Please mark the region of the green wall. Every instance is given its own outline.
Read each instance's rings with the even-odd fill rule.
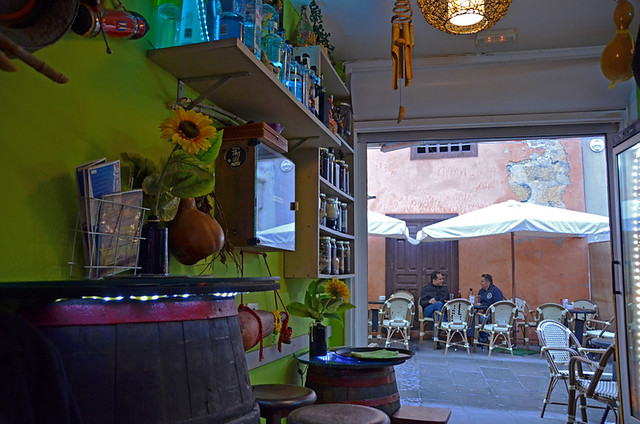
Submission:
[[[146,52],[154,39],[155,9],[152,0],[128,0],[127,9],[140,13],[149,20],[151,31],[140,40],[109,39],[113,54],[107,55],[102,37],[87,39],[69,32],[57,43],[34,54],[70,78],[64,86],[54,83],[21,62],[14,60],[19,69],[14,73],[0,72],[0,128],[3,148],[0,171],[3,190],[0,218],[0,282],[57,280],[70,278],[68,263],[71,259],[77,207],[76,187],[74,177],[74,166],[102,157],[112,160],[118,159],[121,152],[136,152],[154,159],[167,156],[171,147],[159,137],[158,123],[171,114],[165,104],[176,99],[177,81],[146,58]],[[285,281],[283,277],[284,254],[271,252],[267,258],[272,275],[281,277],[281,294],[285,303],[293,300],[302,301],[308,280]],[[291,367],[291,357],[258,368],[250,373],[253,383],[281,381]],[[243,276],[252,277],[269,275],[262,256],[246,254]],[[249,294],[244,302],[258,302],[261,309],[273,310],[273,292]],[[205,272],[222,276],[240,276],[234,266],[218,264]],[[198,274],[205,266],[185,267],[172,260],[171,274]],[[293,317],[294,337],[307,333],[309,320]],[[334,326],[330,345],[343,345],[344,333],[340,324],[330,322]],[[293,11],[288,3],[286,26],[293,26]],[[81,246],[75,257],[81,259]],[[270,337],[265,340],[267,346],[273,341]]]

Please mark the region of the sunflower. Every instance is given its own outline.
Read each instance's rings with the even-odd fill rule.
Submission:
[[[350,292],[348,286],[342,281],[336,278],[332,278],[334,279],[329,280],[326,285],[325,292],[329,294],[333,299],[341,299],[345,301],[348,301],[350,297]]]
[[[212,121],[206,116],[191,110],[185,110],[180,107],[174,111],[174,116],[166,119],[162,122],[160,126],[162,137],[180,146],[182,149],[191,154],[196,154],[201,150],[208,150],[212,144],[208,139],[216,134],[216,128],[211,125]]]

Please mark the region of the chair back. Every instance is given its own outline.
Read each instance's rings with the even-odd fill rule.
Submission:
[[[570,323],[574,320],[571,315],[566,308],[559,304],[553,303],[546,303],[539,306],[536,310],[538,324],[544,320],[553,320],[558,322],[564,325],[565,321]]]
[[[591,301],[586,299],[580,299],[572,302],[572,307],[578,309],[582,309],[593,310],[596,312],[592,313],[585,314],[586,317],[585,321],[594,319],[598,319],[598,313],[599,313],[597,305]]]
[[[557,321],[552,319],[546,319],[539,323],[536,330],[540,344],[548,359],[549,365],[557,369],[557,365],[562,365],[567,366],[571,356],[575,356],[578,352],[573,348],[580,348],[580,344],[570,329]]]
[[[509,329],[513,327],[514,322],[517,311],[517,307],[513,302],[509,301],[499,301],[489,306],[488,311],[491,315],[491,322],[499,327],[505,327]]]
[[[442,311],[448,322],[457,323],[467,323],[468,326],[472,317],[473,304],[466,299],[459,298],[451,300],[444,304]]]
[[[384,303],[383,308],[384,317],[390,321],[397,322],[405,321],[410,325],[412,324],[415,311],[413,302],[404,296],[392,296]]]
[[[531,316],[531,312],[528,303],[523,299],[519,297],[516,297],[511,299],[511,300],[515,305],[517,309],[515,317],[516,320],[525,321],[529,321]]]
[[[397,291],[391,294],[390,298],[395,297],[403,297],[409,300],[415,304],[415,299],[412,293],[406,290],[397,290]]]

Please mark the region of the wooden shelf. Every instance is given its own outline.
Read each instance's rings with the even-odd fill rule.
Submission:
[[[236,38],[151,50],[146,53],[149,59],[200,94],[209,93],[214,85],[227,78],[229,79],[212,92],[206,95],[207,99],[226,110],[239,114],[245,119],[257,122],[277,122],[284,125],[283,136],[288,139],[290,151],[295,148],[340,147],[344,141],[335,135],[314,116],[255,56],[243,43]],[[302,139],[306,139],[305,143],[299,144]]]

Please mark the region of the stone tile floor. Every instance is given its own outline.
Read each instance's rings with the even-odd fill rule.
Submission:
[[[420,346],[417,340],[412,340],[410,347],[416,355],[404,363],[395,367],[398,388],[402,404],[451,408],[452,412],[449,424],[462,424],[480,422],[496,424],[518,424],[541,423],[555,424],[566,423],[566,406],[558,405],[547,405],[544,418],[540,418],[542,402],[549,380],[549,375],[546,360],[538,355],[516,356],[512,359],[509,354],[504,354],[494,350],[490,359],[486,349],[467,355],[466,350],[450,348],[446,356],[444,349],[433,350],[431,341],[426,341]],[[559,382],[552,395],[552,400],[566,403],[568,395],[563,383]],[[588,409],[589,423],[599,423],[602,417],[602,410]],[[614,416],[610,412],[607,422],[613,422]],[[393,343],[392,347],[402,347],[402,345]]]

